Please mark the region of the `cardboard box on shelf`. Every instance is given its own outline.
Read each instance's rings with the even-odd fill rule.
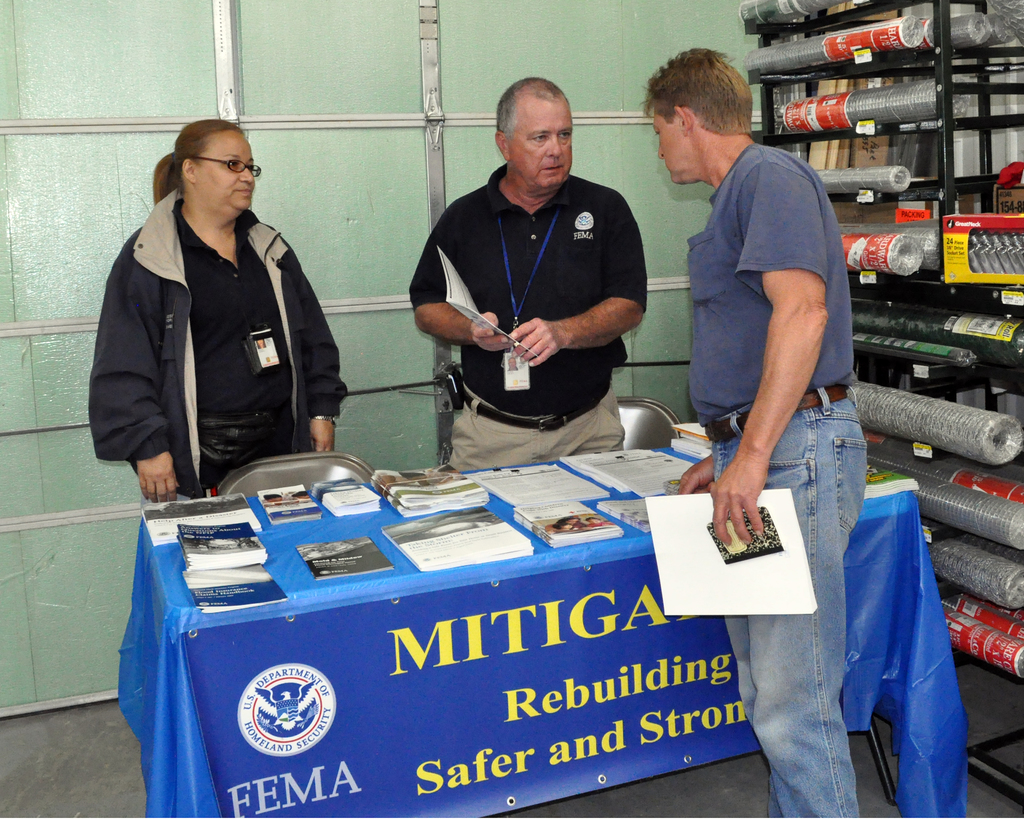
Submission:
[[[994,213],[998,215],[1019,215],[1024,214],[1024,184],[1005,189],[997,184],[994,188],[993,200],[994,204]]]

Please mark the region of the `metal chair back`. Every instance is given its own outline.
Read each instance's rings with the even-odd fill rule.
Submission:
[[[680,422],[678,417],[667,405],[654,399],[639,397],[618,397],[619,416],[625,430],[624,449],[653,449],[671,446],[671,440],[679,435],[671,426]]]
[[[240,493],[250,497],[259,490],[302,484],[308,488],[313,481],[353,478],[363,482],[369,481],[374,469],[370,464],[356,456],[344,452],[319,452],[297,453],[259,459],[229,472],[218,485],[218,494]]]

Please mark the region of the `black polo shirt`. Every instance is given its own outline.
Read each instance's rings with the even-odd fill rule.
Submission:
[[[520,325],[533,318],[556,320],[577,316],[609,297],[631,299],[646,308],[646,272],[640,231],[623,196],[611,189],[571,175],[552,200],[532,215],[509,201],[497,187],[506,170],[504,165],[492,174],[487,185],[453,202],[444,213],[427,241],[409,290],[413,307],[445,301],[446,287],[437,247],[443,250],[463,278],[479,310],[497,314],[500,328],[511,333],[515,319],[500,237],[504,234],[515,300],[522,305]],[[627,359],[624,342],[618,338],[605,346],[582,350],[563,349],[531,371],[531,389],[522,391],[505,391],[500,352],[488,352],[475,345],[462,346],[462,363],[466,385],[483,399],[505,412],[527,416],[564,415],[600,398],[609,389],[612,370]],[[552,235],[527,293],[527,284],[553,219]]]
[[[284,406],[291,400],[292,382],[281,317],[267,269],[248,240],[248,230],[259,221],[250,210],[241,214],[235,224],[237,268],[199,238],[181,214],[182,200],[178,199],[174,211],[183,257],[186,282],[191,295],[190,323],[196,370],[197,406],[199,414],[241,412],[274,409]],[[251,327],[263,323],[271,326],[281,365],[258,376],[253,375],[242,343]]]

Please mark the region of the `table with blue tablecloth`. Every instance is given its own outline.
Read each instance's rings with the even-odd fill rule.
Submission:
[[[119,696],[122,711],[141,744],[148,816],[263,815],[489,815],[757,750],[736,690],[727,635],[721,618],[668,618],[663,613],[651,536],[624,525],[623,538],[554,549],[534,537],[534,556],[456,569],[420,573],[379,531],[402,518],[395,511],[272,526],[252,499],[269,557],[266,567],[289,597],[283,604],[206,614],[195,608],[182,579],[183,559],[177,544],[154,546],[143,526],[140,531],[130,618],[121,650]],[[912,493],[867,500],[847,551],[848,639],[844,710],[849,730],[868,730],[873,711],[891,722],[899,767],[898,804],[904,816],[966,815],[966,727],[943,614]],[[293,546],[370,534],[395,567],[383,573],[315,581]],[[259,697],[279,699],[276,724],[281,732],[308,710],[316,694],[320,716],[299,742],[277,746],[255,738],[242,713]],[[512,521],[510,505],[493,497],[488,508]]]

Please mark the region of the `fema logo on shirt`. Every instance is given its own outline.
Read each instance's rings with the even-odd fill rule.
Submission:
[[[333,687],[327,678],[315,668],[299,664],[285,664],[268,668],[255,677],[245,688],[238,705],[238,725],[243,736],[251,746],[261,753],[276,756],[290,756],[304,752],[319,742],[327,733],[335,717],[336,705]]]
[[[584,239],[593,240],[593,234],[592,229],[595,223],[593,215],[589,212],[584,211],[577,216],[575,223],[576,232],[574,234],[574,240]]]

